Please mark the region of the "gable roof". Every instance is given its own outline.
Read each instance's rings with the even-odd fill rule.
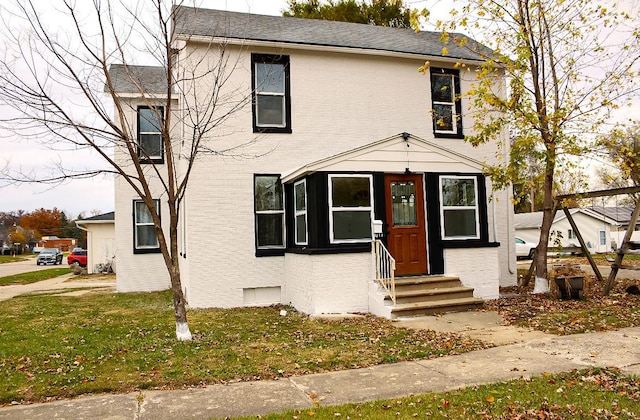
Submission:
[[[238,40],[250,45],[251,41],[325,47],[332,47],[414,54],[425,56],[478,61],[484,61],[493,51],[465,35],[452,33],[449,37],[465,37],[469,42],[464,46],[460,46],[455,42],[443,43],[440,32],[423,31],[416,33],[413,29],[403,28],[394,28],[356,23],[262,15],[197,8],[177,6],[174,23],[175,31],[179,38],[188,39],[194,36],[222,38],[229,40]],[[449,53],[443,57],[442,50],[445,45]]]
[[[591,210],[605,216],[618,222],[622,224],[628,224],[631,218],[631,216],[635,208],[631,206],[624,206],[602,207],[594,206],[590,208]]]
[[[75,224],[96,223],[114,223],[115,219],[115,212],[109,212],[102,214],[98,215],[84,219],[77,220]]]
[[[166,95],[167,91],[167,85],[166,81],[167,75],[165,69],[160,66],[147,66],[116,64],[112,64],[109,68],[109,73],[116,92],[123,93],[139,94],[143,92],[146,94],[155,94]],[[104,91],[108,93],[108,88],[105,82]]]
[[[308,174],[320,171],[346,171],[389,172],[402,173],[407,171],[414,172],[482,172],[483,164],[462,154],[408,133],[402,133],[312,162],[282,174],[282,182],[287,183],[292,182]]]
[[[521,229],[541,229],[543,214],[542,210],[537,212],[523,213],[518,213],[514,215],[514,227],[516,230]],[[614,225],[618,224],[616,221],[601,214],[594,212],[589,208],[574,208],[569,210],[572,216],[578,213],[582,213],[586,215],[609,224]],[[556,223],[567,218],[563,211],[559,210],[556,213],[553,223]]]

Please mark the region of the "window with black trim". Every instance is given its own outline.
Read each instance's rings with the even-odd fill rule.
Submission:
[[[285,214],[283,202],[283,190],[279,175],[254,175],[255,222],[256,244],[258,249],[280,249],[284,248],[284,233]]]
[[[148,208],[142,200],[133,200],[134,234],[134,253],[145,253],[158,252],[160,251],[159,244],[152,216]],[[157,213],[160,217],[160,204],[159,200],[154,200]]]
[[[343,243],[366,242],[372,240],[373,200],[373,184],[371,175],[329,175],[329,209],[330,243]]]
[[[161,129],[164,118],[164,107],[156,107],[140,106],[137,111],[138,155],[143,163],[164,163],[164,158]]]
[[[307,205],[306,182],[307,181],[303,180],[294,184],[295,228],[295,245],[307,245]]]
[[[460,96],[460,78],[458,70],[438,68],[431,68],[431,84],[432,116],[434,133],[436,137],[463,138],[462,125],[462,112]]]
[[[439,186],[440,191],[442,239],[480,239],[480,227],[477,178],[474,176],[441,176]]]
[[[289,56],[281,55],[252,54],[252,80],[253,102],[253,124],[254,132],[291,132],[291,111],[289,67]]]

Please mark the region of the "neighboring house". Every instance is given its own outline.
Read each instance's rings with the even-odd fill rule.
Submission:
[[[621,245],[629,225],[632,214],[634,210],[634,206],[593,206],[589,208],[593,211],[616,221],[617,226],[611,230],[611,236],[612,249],[616,250]],[[632,241],[640,241],[640,236],[638,232],[639,227],[637,224],[634,228],[634,233],[631,238]]]
[[[84,219],[76,220],[76,225],[81,229],[87,232],[87,249],[88,253],[87,266],[87,271],[89,274],[102,272],[101,268],[108,264],[111,265],[112,270],[115,272],[115,257],[116,253],[115,240],[115,219],[114,212],[109,212]]]
[[[34,248],[39,250],[43,248],[56,248],[64,252],[71,251],[75,247],[77,243],[77,239],[73,238],[60,238],[56,236],[52,235],[53,236],[43,236],[40,241],[37,241]]]
[[[512,207],[508,190],[494,191],[481,163],[496,161],[496,144],[475,147],[464,141],[473,124],[472,102],[461,96],[475,81],[474,70],[484,59],[485,48],[471,41],[463,48],[451,42],[444,57],[440,34],[359,24],[256,15],[200,9],[180,8],[176,22],[177,74],[187,74],[194,61],[214,60],[218,51],[211,43],[224,43],[228,61],[236,66],[229,78],[227,94],[253,95],[252,99],[211,136],[210,148],[228,150],[242,146],[243,159],[233,156],[201,156],[191,174],[189,188],[181,206],[180,251],[183,288],[190,307],[228,307],[285,303],[307,313],[366,312],[390,315],[380,307],[383,297],[374,284],[375,273],[371,244],[376,220],[382,224],[382,239],[396,260],[396,276],[445,274],[458,277],[479,298],[498,298],[500,285],[515,285],[516,277]],[[116,176],[115,208],[117,283],[118,291],[149,291],[169,288],[169,280],[146,208],[122,179]],[[129,103],[127,120],[157,165],[165,161],[159,142],[157,116],[149,107],[162,110],[163,70],[152,67],[112,65],[110,72],[121,97]],[[205,75],[196,86],[181,86],[180,93],[205,90],[213,75]],[[144,100],[137,93],[138,82],[150,92]],[[427,60],[431,63],[426,75],[417,71]],[[168,211],[158,195],[161,218]],[[176,95],[177,104],[185,102],[185,96]],[[124,153],[115,154],[126,167]],[[172,132],[182,133],[179,121]],[[498,76],[496,89],[505,88]],[[157,104],[150,104],[149,98],[158,98]]]
[[[611,238],[611,232],[617,230],[618,223],[614,220],[597,212],[590,208],[570,208],[570,213],[587,247],[591,253],[605,253],[611,251],[612,247]],[[550,232],[549,247],[561,246],[567,248],[581,247],[576,234],[564,212],[560,209],[556,213]],[[539,243],[543,212],[532,212],[515,214],[515,225],[516,235],[528,242]]]

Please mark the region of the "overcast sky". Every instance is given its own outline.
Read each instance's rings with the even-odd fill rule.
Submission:
[[[12,211],[23,210],[28,212],[41,208],[51,209],[55,207],[63,211],[72,219],[83,213],[89,217],[93,212],[102,213],[114,210],[113,178],[109,177],[97,177],[92,179],[70,181],[63,185],[53,187],[45,185],[27,184],[0,187],[0,211]],[[42,146],[36,141],[30,142],[18,141],[8,133],[0,131],[0,170],[7,161],[14,168],[40,168],[49,166],[58,161],[68,162],[69,153],[55,152]],[[279,15],[286,6],[288,0],[196,0],[200,7],[260,14]],[[445,18],[452,5],[448,0],[405,0],[405,4],[413,8],[429,7],[432,13],[432,18]],[[72,152],[73,162],[86,162],[87,167],[98,160],[96,153],[87,152]],[[630,7],[637,4],[637,0],[622,0],[621,4]],[[55,2],[51,0],[32,0],[39,5],[48,5]],[[125,0],[134,4],[141,0]],[[0,3],[0,13],[1,8],[4,3]],[[628,108],[625,112],[629,116]]]
[[[55,207],[63,211],[70,217],[75,217],[81,213],[90,216],[93,211],[104,213],[114,210],[114,202],[113,179],[109,177],[97,177],[92,179],[74,180],[55,187],[36,184],[22,184],[18,186],[6,186],[0,189],[0,211],[12,211],[23,210],[28,212],[41,208],[51,209]],[[35,142],[27,144],[23,141],[19,142],[8,133],[0,133],[0,167],[8,161],[13,168],[21,167],[26,168],[49,165],[61,159],[66,161],[69,157],[67,153],[55,152],[43,147]],[[286,4],[286,0],[202,0],[199,6],[207,8],[273,15],[280,15]],[[73,158],[78,161],[90,161],[96,159],[95,153],[83,152],[74,152]],[[50,3],[52,0],[34,0],[37,2]]]

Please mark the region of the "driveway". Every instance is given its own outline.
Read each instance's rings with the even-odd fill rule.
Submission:
[[[0,277],[3,277],[18,274],[29,272],[38,271],[46,269],[64,267],[69,267],[66,263],[66,257],[63,258],[62,265],[36,265],[36,258],[34,257],[24,261],[20,261],[0,264]]]

